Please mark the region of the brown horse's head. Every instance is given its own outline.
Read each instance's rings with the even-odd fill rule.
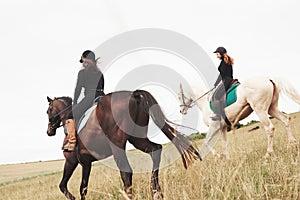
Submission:
[[[48,97],[47,96],[48,103],[49,101],[49,106],[47,110],[48,119],[49,119],[47,131],[48,136],[54,136],[56,133],[56,129],[60,127],[63,120],[65,120],[67,116],[67,114],[70,110],[72,105],[71,101],[72,102],[71,98],[67,97],[57,98],[52,99]]]

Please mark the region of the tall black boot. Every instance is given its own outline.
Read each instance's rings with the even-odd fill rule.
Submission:
[[[221,120],[222,117],[225,121],[228,127],[227,131],[230,131],[231,129],[231,123],[228,119],[226,115],[224,110],[225,106],[225,103],[221,100],[215,100],[213,103],[214,110],[215,116],[214,115],[211,119],[215,121],[217,121]]]

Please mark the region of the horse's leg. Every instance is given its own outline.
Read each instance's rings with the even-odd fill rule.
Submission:
[[[298,143],[296,139],[294,137],[291,130],[290,123],[290,116],[279,111],[277,107],[276,106],[272,106],[269,110],[269,114],[275,118],[279,120],[284,123],[287,132],[288,140],[289,144],[293,145],[297,145]]]
[[[211,120],[211,121],[206,137],[204,141],[204,144],[207,148],[214,156],[221,157],[219,153],[217,153],[217,151],[209,144],[213,141],[212,140],[220,130],[221,124],[221,123],[222,122],[218,121]]]
[[[153,163],[152,173],[151,178],[151,187],[152,195],[154,200],[158,200],[163,199],[163,195],[160,188],[158,175],[159,173],[159,167],[161,159],[161,157],[162,145],[151,142],[148,138],[134,138],[135,139],[131,139],[128,140],[138,149],[144,152],[149,154],[151,156]]]
[[[91,162],[87,162],[87,163],[82,164],[82,179],[80,188],[81,200],[85,200],[85,197],[87,193],[88,183],[91,170]]]
[[[263,125],[267,134],[268,138],[268,143],[267,152],[264,158],[268,158],[272,155],[273,151],[273,148],[274,132],[275,129],[266,111],[262,110],[254,110],[256,113],[260,121]]]
[[[114,158],[115,161],[120,171],[121,178],[123,182],[124,188],[124,190],[126,194],[129,199],[132,199],[132,173],[133,175],[132,169],[128,161],[125,151],[125,149],[120,148],[111,144],[113,145],[111,145]]]
[[[230,158],[228,150],[228,146],[227,133],[227,126],[224,126],[222,129],[222,134],[221,132],[222,136],[222,144],[224,152],[225,157],[228,161]]]
[[[64,155],[66,159],[65,162],[64,166],[63,177],[59,185],[59,187],[61,191],[66,197],[66,198],[71,200],[75,200],[75,197],[68,191],[67,184],[69,180],[72,175],[78,164],[77,157],[75,152],[65,152]]]

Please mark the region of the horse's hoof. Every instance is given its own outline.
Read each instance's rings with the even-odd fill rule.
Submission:
[[[153,192],[153,200],[163,200],[163,193],[160,191],[157,191]]]
[[[72,196],[68,196],[67,199],[71,200],[75,200],[76,198],[75,197],[71,195]]]
[[[293,140],[289,142],[289,146],[298,148],[299,146],[299,145],[298,141],[294,140]]]
[[[271,158],[272,154],[271,152],[267,152],[263,158],[266,160]]]
[[[220,155],[222,154],[216,153],[215,152],[215,156],[220,159],[221,159],[222,156]]]
[[[130,199],[131,200],[132,198],[132,186],[131,186],[125,189],[125,191],[126,199]]]
[[[72,194],[67,191],[63,192],[65,196],[68,200],[75,200],[75,198]]]
[[[220,159],[225,160],[230,160],[230,157],[228,155],[224,154],[220,154]]]

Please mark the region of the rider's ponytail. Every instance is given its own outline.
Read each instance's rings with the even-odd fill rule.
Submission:
[[[232,65],[234,64],[234,59],[231,57],[226,53],[225,53],[222,55],[224,60],[227,64]]]

